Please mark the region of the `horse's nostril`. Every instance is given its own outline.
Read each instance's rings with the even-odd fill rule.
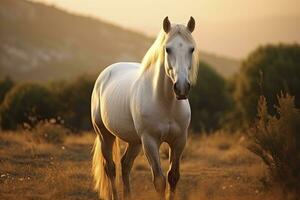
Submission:
[[[177,92],[177,82],[175,82],[175,84],[173,86],[174,91]]]
[[[190,90],[191,85],[189,84],[191,83],[187,82],[187,90]]]

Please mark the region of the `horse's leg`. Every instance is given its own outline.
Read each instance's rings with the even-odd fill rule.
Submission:
[[[122,170],[123,189],[123,193],[124,199],[132,198],[131,197],[130,185],[129,178],[130,172],[131,170],[135,159],[139,153],[141,148],[141,144],[133,144],[129,143],[126,148],[126,150],[121,160]]]
[[[168,144],[170,145],[170,158],[169,156],[170,162],[170,167],[168,173],[168,179],[169,187],[168,198],[166,199],[170,200],[174,199],[177,182],[179,181],[180,175],[180,162],[181,156],[185,146],[186,142],[186,136],[181,137],[183,138],[179,138],[172,143]]]
[[[108,198],[111,199],[111,198],[114,200],[118,200],[118,198],[116,186],[115,182],[116,174],[116,167],[113,158],[114,149],[113,148],[116,137],[112,134],[103,126],[100,128],[100,132],[101,136],[99,137],[101,144],[101,152],[105,162],[104,163],[104,169],[107,176],[110,182],[110,184],[106,186],[111,188],[108,188],[108,191],[112,191]],[[106,191],[101,191],[104,192]]]
[[[159,141],[156,140],[152,137],[146,134],[144,134],[141,139],[142,139],[142,143],[144,152],[147,158],[152,170],[153,181],[155,189],[158,193],[159,194],[161,199],[165,199],[165,195],[166,181],[161,168],[159,153]]]

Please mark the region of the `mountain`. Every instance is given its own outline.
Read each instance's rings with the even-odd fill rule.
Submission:
[[[59,79],[67,79],[82,74],[89,74],[93,73],[97,74],[106,66],[112,63],[120,61],[140,61],[154,39],[139,33],[116,26],[93,18],[72,14],[52,6],[48,6],[43,4],[20,0],[1,0],[0,9],[0,76],[8,75],[18,80],[36,80],[41,81]],[[201,59],[209,64],[221,74],[227,77],[239,69],[239,65],[238,61],[217,56],[203,52],[201,52]]]

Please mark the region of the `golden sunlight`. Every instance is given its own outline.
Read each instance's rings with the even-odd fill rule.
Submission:
[[[154,36],[161,27],[161,20],[168,15],[171,21],[184,23],[188,20],[189,16],[194,16],[196,20],[197,24],[195,35],[196,40],[201,44],[201,49],[211,52],[237,58],[245,57],[249,52],[259,44],[283,42],[293,42],[300,41],[300,28],[299,24],[300,20],[300,1],[296,0],[291,0],[287,1],[281,0],[266,0],[262,1],[240,0],[232,0],[228,1],[214,0],[207,1],[201,0],[197,1],[193,0],[178,1],[175,3],[171,0],[130,0],[126,1],[78,0],[33,0],[56,6],[76,13],[95,17],[118,25],[145,33],[149,35]]]

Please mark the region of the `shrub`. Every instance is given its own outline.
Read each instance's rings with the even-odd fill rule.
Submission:
[[[41,120],[46,119],[55,118],[57,111],[57,102],[55,98],[51,92],[45,87],[37,84],[29,83],[23,83],[16,86],[8,92],[0,108],[1,124],[2,129],[15,129],[25,123],[32,127]]]
[[[247,123],[255,118],[257,114],[256,109],[259,96],[263,95],[267,98],[269,103],[267,106],[268,112],[272,114],[276,113],[276,110],[273,105],[278,104],[277,95],[282,91],[288,92],[290,94],[295,96],[295,103],[296,107],[300,108],[300,44],[281,44],[279,45],[268,45],[260,47],[250,54],[243,62],[240,72],[235,81],[235,86],[234,97],[236,101],[237,107],[243,118],[245,123]]]
[[[198,79],[196,84],[191,90],[189,98],[192,110],[192,116],[191,127],[195,132],[204,131],[211,131],[220,128],[222,120],[226,113],[230,109],[232,101],[229,94],[227,90],[227,83],[218,73],[214,71],[211,67],[204,63],[200,63],[199,68],[198,75]]]
[[[54,92],[58,99],[60,105],[60,109],[59,114],[63,119],[67,127],[75,131],[82,130],[86,130],[91,129],[90,114],[90,101],[95,79],[88,76],[80,76],[73,80],[64,83],[60,83],[56,85],[54,83],[53,88]]]
[[[32,128],[40,121],[42,120],[54,118],[62,123],[67,127],[75,131],[86,130],[91,129],[90,116],[90,100],[95,78],[88,76],[81,76],[69,81],[57,81],[50,84],[48,88],[43,85],[31,83],[25,83],[19,84],[12,88],[5,96],[5,98],[0,108],[0,124],[2,129],[15,129],[20,126],[26,125]]]
[[[58,144],[63,143],[66,136],[69,132],[69,130],[62,126],[62,125],[51,122],[51,120],[49,121],[40,121],[31,131],[32,135],[34,140],[40,143],[46,142],[47,143]]]
[[[261,158],[268,168],[270,173],[271,180],[280,184],[285,191],[300,191],[300,131],[300,114],[299,110],[295,108],[294,101],[294,97],[281,94],[278,98],[279,106],[276,106],[277,116],[272,116],[268,114],[266,99],[263,97],[260,98],[258,109],[258,119],[255,123],[249,134],[252,142],[248,147],[250,151],[251,151]]]
[[[2,80],[0,80],[0,106],[3,101],[5,97],[5,96],[8,92],[14,85],[14,83],[11,79],[10,77],[6,77]]]

